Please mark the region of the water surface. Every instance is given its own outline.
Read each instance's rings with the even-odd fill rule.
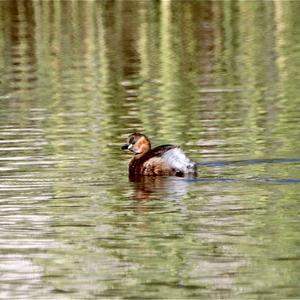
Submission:
[[[299,2],[293,1],[165,1],[0,1],[0,293],[0,299],[279,299],[299,299],[300,255],[300,154],[300,84],[300,39]],[[128,134],[136,130],[146,133],[155,145],[173,143],[181,145],[188,155],[199,163],[199,176],[195,178],[142,178],[134,183],[128,180],[127,165],[131,155],[120,150]]]

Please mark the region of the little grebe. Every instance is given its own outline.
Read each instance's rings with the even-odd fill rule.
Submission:
[[[134,133],[129,136],[126,144],[121,147],[122,150],[128,149],[135,154],[129,164],[129,176],[131,177],[139,175],[162,176],[173,176],[196,175],[197,170],[196,167],[196,163],[191,161],[177,145],[162,145],[151,149],[151,144],[148,138],[144,134],[138,133]]]

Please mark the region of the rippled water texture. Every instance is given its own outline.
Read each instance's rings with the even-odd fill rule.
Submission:
[[[17,1],[0,1],[0,299],[300,299],[300,152],[300,1]],[[128,134],[135,130],[145,132],[155,145],[170,143],[179,144],[191,158],[199,163],[199,176],[195,178],[143,178],[134,182],[128,181],[127,168],[130,154],[120,150]]]

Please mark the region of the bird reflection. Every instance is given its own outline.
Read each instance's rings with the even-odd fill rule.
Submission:
[[[187,194],[189,183],[191,181],[185,178],[176,177],[148,176],[132,176],[128,179],[133,183],[134,188],[133,197],[136,200],[142,201],[146,201],[150,200],[154,198],[158,198],[166,200],[180,200],[183,196]]]

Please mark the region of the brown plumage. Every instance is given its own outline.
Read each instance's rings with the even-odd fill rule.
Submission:
[[[182,176],[187,173],[196,173],[196,164],[189,160],[178,146],[172,145],[162,145],[151,149],[151,144],[149,140],[145,135],[138,133],[132,133],[127,140],[127,144],[123,145],[121,149],[128,149],[135,154],[129,164],[129,173],[130,177],[141,175],[154,176]]]

